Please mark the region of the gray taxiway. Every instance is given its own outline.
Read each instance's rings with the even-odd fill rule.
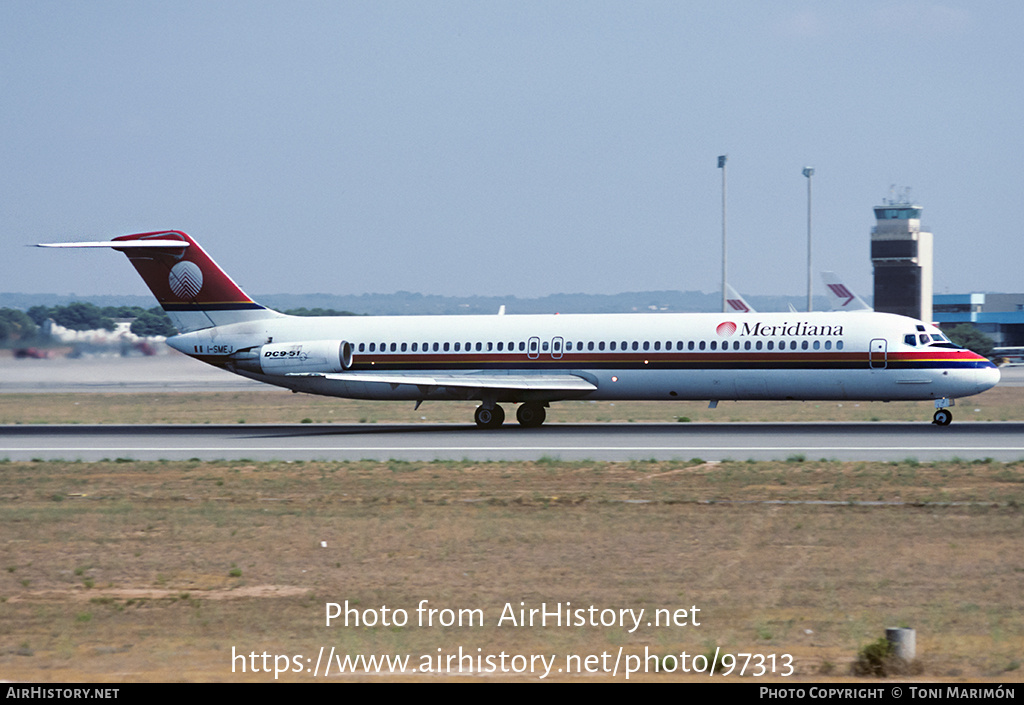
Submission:
[[[941,429],[923,421],[919,423],[814,423],[614,424],[550,424],[537,429],[523,429],[511,423],[498,430],[480,430],[471,425],[324,424],[210,425],[53,425],[0,427],[0,457],[12,460],[46,459],[83,460],[126,458],[141,460],[221,459],[232,460],[359,460],[363,459],[513,461],[536,460],[544,457],[565,460],[703,459],[708,460],[783,460],[800,456],[807,459],[900,461],[912,458],[921,461],[992,458],[1003,462],[1024,459],[1024,422],[957,423]]]

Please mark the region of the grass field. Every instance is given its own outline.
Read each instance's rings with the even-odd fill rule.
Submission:
[[[274,674],[241,672],[231,653],[316,658],[321,646],[342,653],[408,654],[433,659],[451,654],[558,655],[557,669],[569,655],[703,655],[721,651],[775,656],[780,671],[785,653],[793,657],[794,680],[848,679],[857,651],[895,625],[917,629],[917,680],[1019,682],[1024,651],[1024,463],[708,463],[694,462],[581,463],[321,463],[176,462],[0,463],[0,676],[11,681],[274,680]],[[689,610],[687,626],[497,626],[505,605],[535,607],[562,602],[577,607]],[[381,606],[407,610],[412,623],[403,627],[325,625],[326,604],[344,602],[378,616]],[[415,609],[422,599],[434,608],[479,609],[485,623],[471,626],[417,626]],[[625,680],[622,675],[552,673],[551,679]],[[707,679],[675,673],[631,677],[646,680]],[[280,680],[312,681],[312,674],[288,672]],[[535,679],[539,674],[498,674],[490,678]],[[397,679],[438,679],[423,672]]]

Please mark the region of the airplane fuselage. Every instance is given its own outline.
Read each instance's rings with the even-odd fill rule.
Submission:
[[[416,383],[421,376],[496,375],[575,376],[592,384],[593,390],[494,390],[489,401],[512,402],[581,398],[599,400],[741,400],[764,399],[830,400],[911,400],[953,398],[978,393],[998,381],[999,371],[984,358],[946,343],[920,344],[920,336],[938,334],[938,330],[913,319],[882,313],[806,313],[706,314],[589,314],[498,316],[288,317],[231,324],[176,336],[167,341],[175,348],[198,359],[258,380],[298,391],[354,398],[422,400],[480,398],[463,387]],[[300,348],[316,340],[348,343],[352,360],[332,373]],[[280,357],[299,344],[295,364],[275,370],[241,362],[261,348]],[[412,384],[395,383],[393,377],[414,373]]]

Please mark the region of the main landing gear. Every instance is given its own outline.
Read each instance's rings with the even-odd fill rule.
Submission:
[[[544,405],[536,402],[529,402],[519,406],[516,415],[517,420],[521,426],[528,428],[538,427],[543,424],[546,417]],[[505,414],[501,406],[495,405],[489,407],[484,405],[477,407],[474,414],[475,423],[481,428],[498,428],[504,423]]]
[[[498,428],[504,423],[505,415],[504,411],[501,406],[495,405],[489,408],[482,405],[475,410],[474,419],[479,428]]]

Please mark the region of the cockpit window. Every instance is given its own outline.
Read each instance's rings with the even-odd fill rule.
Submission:
[[[904,344],[911,346],[916,346],[917,343],[915,334],[908,334],[904,336]]]
[[[934,332],[930,335],[931,341],[930,345],[933,347],[938,347],[956,349],[960,349],[960,347],[952,342],[943,334]]]

